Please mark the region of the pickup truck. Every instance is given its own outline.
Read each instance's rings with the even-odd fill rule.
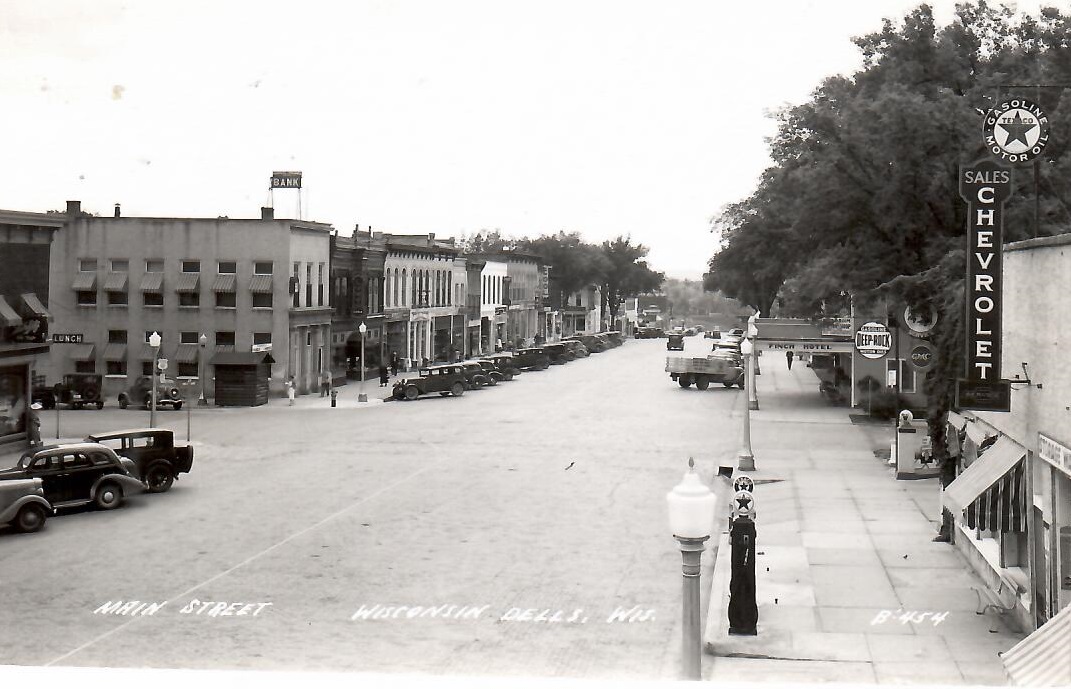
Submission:
[[[744,385],[744,369],[728,355],[718,352],[705,357],[685,357],[673,356],[667,357],[665,371],[669,373],[672,380],[676,381],[680,387],[687,388],[694,382],[698,390],[706,390],[711,383],[719,383],[728,388],[737,385],[742,389]]]

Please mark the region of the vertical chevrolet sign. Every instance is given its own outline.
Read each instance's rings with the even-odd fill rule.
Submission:
[[[1011,191],[1011,170],[994,162],[986,160],[971,166],[960,166],[959,194],[968,203],[968,262],[966,292],[967,298],[967,380],[975,383],[996,384],[1001,380],[1001,298],[1003,206]]]

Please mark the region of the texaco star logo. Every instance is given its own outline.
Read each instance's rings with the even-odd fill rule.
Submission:
[[[986,146],[991,154],[1001,160],[1013,163],[1029,161],[1038,156],[1045,149],[1049,136],[1049,122],[1046,114],[1033,102],[1019,98],[1010,98],[999,104],[984,117],[983,130]]]

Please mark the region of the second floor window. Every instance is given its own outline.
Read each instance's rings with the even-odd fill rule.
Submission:
[[[108,330],[108,340],[109,344],[126,344],[128,336],[126,330]]]
[[[182,273],[200,273],[200,260],[182,260]]]
[[[216,302],[215,304],[217,308],[236,308],[236,292],[215,292]]]
[[[218,346],[235,346],[235,335],[234,331],[216,331],[215,336],[215,344]]]
[[[218,273],[223,274],[236,274],[237,271],[236,266],[236,262],[232,261],[221,261],[218,265]]]

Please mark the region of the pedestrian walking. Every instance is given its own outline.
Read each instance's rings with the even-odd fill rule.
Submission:
[[[391,361],[390,363],[391,373],[392,376],[397,376],[399,370],[400,362],[397,352],[392,352]]]
[[[389,380],[388,369],[385,363],[380,363],[379,367],[380,387],[387,387]]]
[[[289,407],[294,405],[296,391],[295,390],[294,377],[290,375],[290,378],[286,381],[285,385],[286,389],[286,393],[289,401]]]
[[[28,412],[28,422],[27,431],[29,442],[31,447],[37,447],[42,445],[40,430],[41,422],[38,412],[43,406],[39,403],[32,403]]]
[[[331,386],[331,377],[327,370],[321,371],[320,380],[320,397],[323,398],[329,394]]]
[[[786,352],[787,366],[789,370],[791,370],[794,358],[794,354],[791,350]]]

